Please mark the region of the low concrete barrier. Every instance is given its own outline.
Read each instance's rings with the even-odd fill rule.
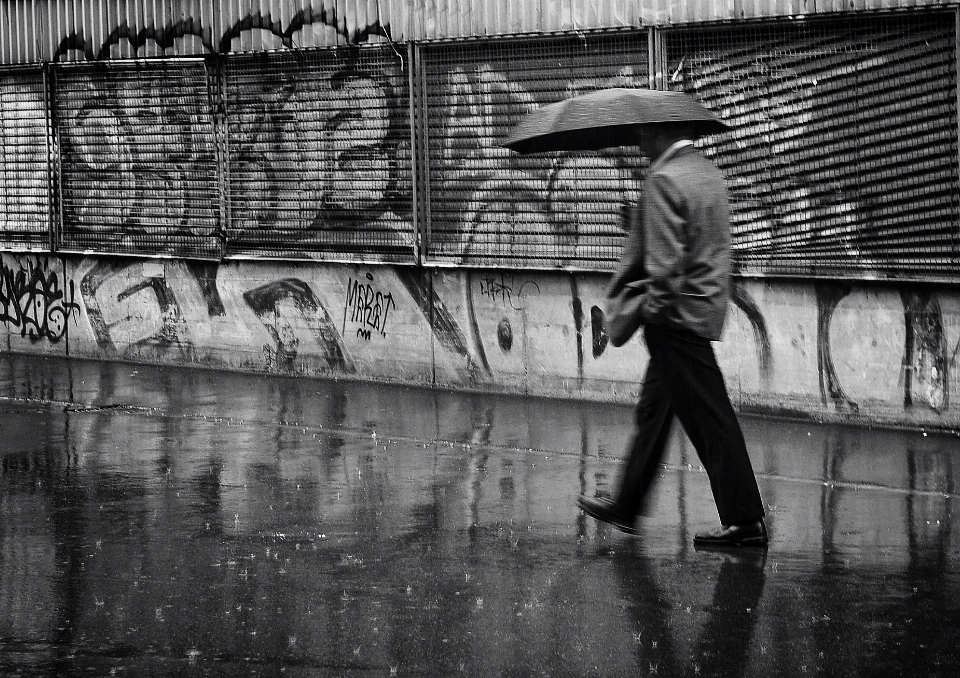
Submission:
[[[3,254],[0,305],[5,350],[159,364],[191,364],[211,368],[376,381],[628,403],[637,396],[647,357],[640,335],[618,350],[607,343],[600,308],[607,275],[587,272],[423,268],[307,262],[232,261],[224,263]],[[954,287],[906,283],[737,279],[724,336],[716,346],[733,401],[744,410],[862,424],[950,429],[960,426],[960,409],[951,402],[953,364],[960,346],[960,295]]]

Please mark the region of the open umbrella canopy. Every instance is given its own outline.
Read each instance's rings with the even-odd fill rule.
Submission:
[[[657,123],[686,123],[689,133],[695,136],[718,133],[729,128],[726,124],[692,97],[686,93],[644,89],[610,88],[589,93],[544,106],[525,115],[501,145],[522,154],[540,152],[590,150],[634,144],[636,126]]]

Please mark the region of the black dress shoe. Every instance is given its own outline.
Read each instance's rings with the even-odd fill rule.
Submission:
[[[722,526],[717,529],[707,532],[697,533],[694,538],[694,545],[699,546],[764,546],[768,543],[768,539],[764,521],[761,519],[754,522],[736,525]]]
[[[623,512],[617,510],[613,502],[605,499],[596,499],[580,496],[577,501],[579,507],[588,515],[599,521],[607,523],[619,530],[629,534],[636,535],[638,531],[634,524],[635,518]]]

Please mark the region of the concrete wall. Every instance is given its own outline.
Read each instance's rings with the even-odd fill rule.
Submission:
[[[334,264],[233,261],[220,264],[136,259],[3,254],[0,302],[4,349],[9,351],[286,374],[367,380],[625,402],[635,399],[647,357],[641,338],[617,350],[607,344],[598,316],[606,275],[594,273],[445,269]],[[734,402],[744,409],[870,424],[944,428],[960,427],[960,409],[949,397],[957,381],[950,375],[960,343],[960,294],[955,287],[740,279],[724,336],[716,347]]]

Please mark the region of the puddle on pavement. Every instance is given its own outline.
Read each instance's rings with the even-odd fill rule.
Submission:
[[[676,436],[657,488],[654,512],[635,539],[598,525],[575,510],[574,497],[610,490],[629,429],[629,408],[350,385],[202,375],[85,365],[72,375],[72,392],[62,370],[51,369],[28,399],[9,378],[0,404],[5,442],[0,453],[0,671],[4,676],[117,675],[209,676],[524,675],[577,676],[806,675],[949,675],[958,660],[958,551],[954,515],[957,438],[743,418],[766,504],[773,543],[767,551],[695,551],[692,533],[717,521],[708,486],[688,442]]]

